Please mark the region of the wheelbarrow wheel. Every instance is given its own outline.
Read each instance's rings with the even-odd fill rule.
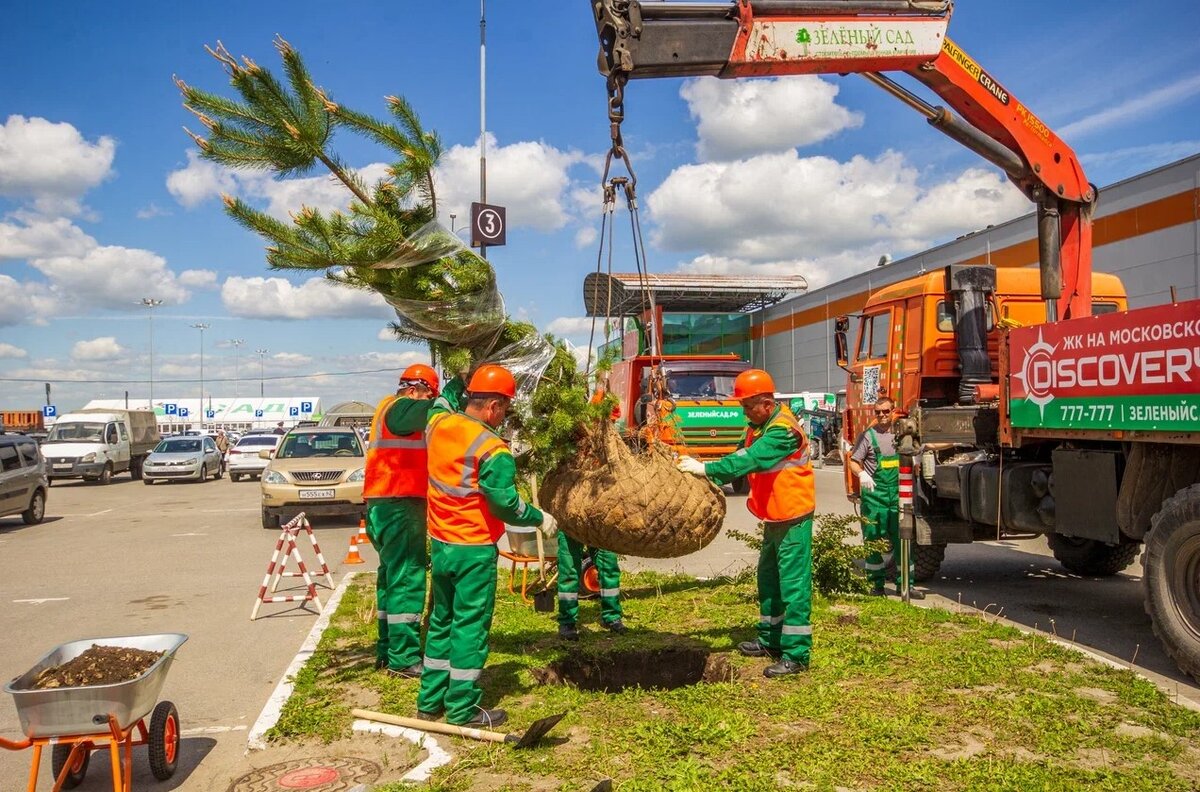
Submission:
[[[86,745],[65,777],[62,788],[67,789],[75,788],[84,780],[89,764],[91,751]],[[69,760],[73,744],[55,744],[52,749],[51,765],[54,778],[57,779]]]
[[[591,556],[585,556],[581,565],[581,584],[579,593],[580,599],[591,599],[597,597],[600,591],[599,573]]]
[[[181,732],[177,710],[174,704],[168,701],[162,701],[157,704],[152,714],[148,736],[148,748],[150,768],[155,778],[161,781],[168,779],[174,774],[177,765]]]

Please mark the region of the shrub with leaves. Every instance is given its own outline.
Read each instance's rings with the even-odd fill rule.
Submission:
[[[812,552],[813,556],[812,573],[814,590],[826,596],[841,594],[867,594],[870,586],[860,566],[871,552],[887,553],[888,547],[886,540],[877,540],[859,544],[850,544],[846,541],[859,532],[858,518],[852,515],[832,514],[817,514],[814,521]],[[742,542],[755,551],[762,550],[761,528],[751,533],[731,529],[727,531],[729,536]]]

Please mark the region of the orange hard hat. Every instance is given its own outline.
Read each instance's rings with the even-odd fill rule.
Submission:
[[[486,364],[478,368],[471,377],[467,390],[471,394],[497,394],[511,399],[516,397],[516,385],[515,380],[511,372],[502,366],[491,364]]]
[[[774,396],[775,390],[775,384],[772,378],[766,371],[759,369],[748,369],[737,376],[734,383],[733,397],[738,400],[745,400],[756,396],[765,394]]]
[[[400,380],[402,386],[407,383],[418,382],[422,382],[437,395],[440,383],[438,376],[435,370],[431,367],[420,363],[411,365],[405,369],[401,375]]]

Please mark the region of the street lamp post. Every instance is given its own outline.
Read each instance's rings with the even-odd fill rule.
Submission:
[[[200,331],[200,390],[199,413],[199,425],[203,429],[205,413],[204,400],[204,331],[211,326],[209,323],[192,323],[191,327]]]
[[[228,342],[235,348],[235,391],[234,396],[238,396],[238,386],[240,378],[240,346],[245,343],[244,339],[232,339]]]
[[[149,327],[149,405],[151,410],[154,410],[153,399],[154,374],[153,363],[153,309],[162,305],[164,300],[146,297],[141,299],[140,304],[148,309]]]
[[[255,350],[260,358],[260,399],[265,398],[264,381],[264,366],[265,354],[267,354],[268,350],[264,348],[259,348]]]

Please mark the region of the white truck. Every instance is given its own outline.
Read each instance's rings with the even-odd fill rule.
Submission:
[[[143,461],[160,440],[155,413],[151,410],[132,410],[87,409],[59,416],[41,447],[50,480],[76,478],[108,484],[114,474],[128,470],[133,480],[141,479]]]

